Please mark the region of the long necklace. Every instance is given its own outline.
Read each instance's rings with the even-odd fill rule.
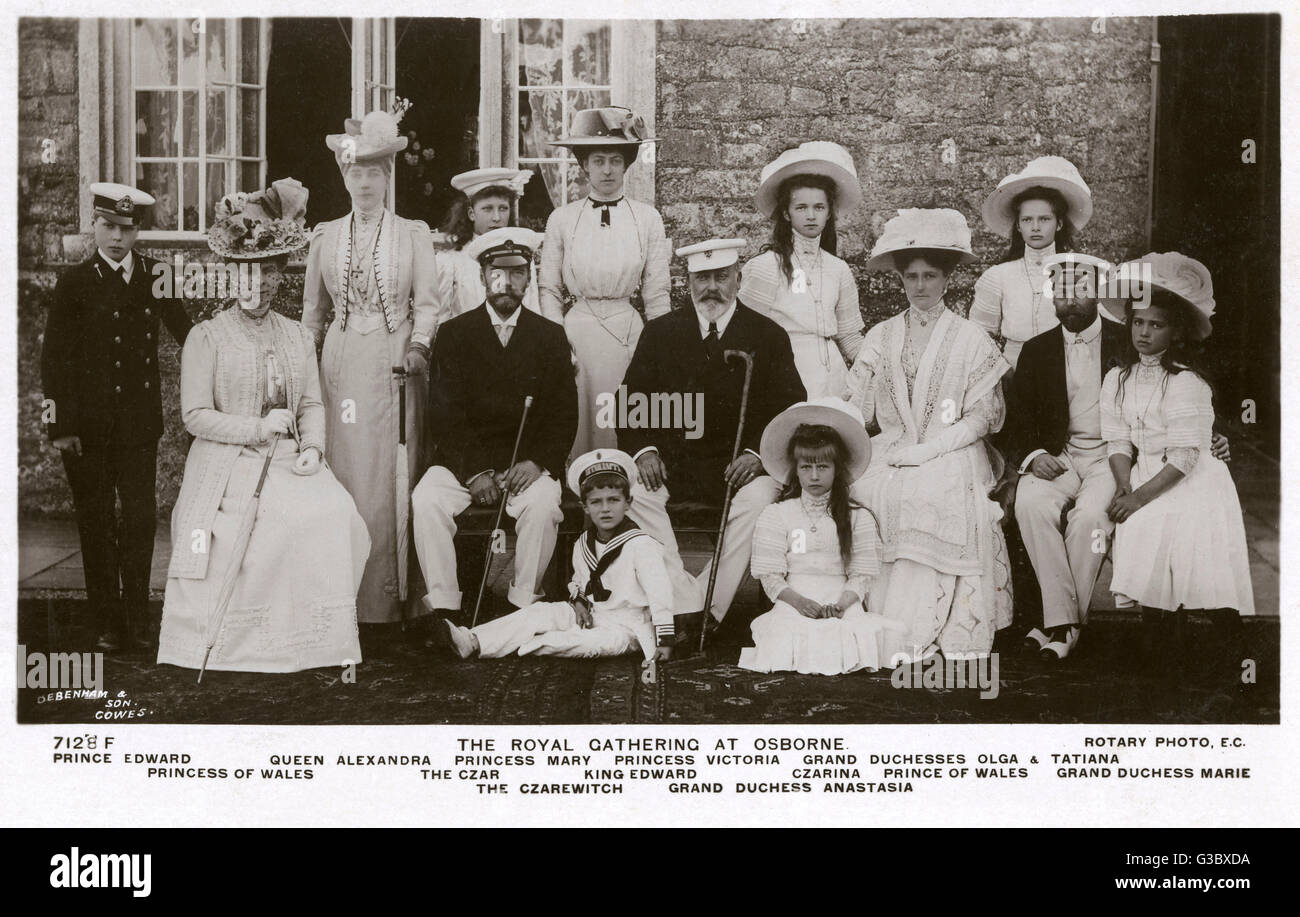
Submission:
[[[819,347],[819,356],[824,368],[829,365],[829,349],[827,345],[827,335],[823,320],[822,303],[824,290],[822,268],[822,248],[818,245],[811,270],[806,266],[803,255],[798,249],[797,241],[792,253],[798,266],[798,271],[792,283],[792,289],[802,278],[807,291],[813,300],[814,316]]]
[[[1155,364],[1153,369],[1159,369],[1160,373],[1151,373],[1155,378],[1152,383],[1153,388],[1142,411],[1136,414],[1136,423],[1139,441],[1137,446],[1140,453],[1146,451],[1146,418],[1152,406],[1155,396],[1161,390],[1161,380],[1167,373],[1160,364]],[[1137,376],[1142,374],[1142,369],[1149,368],[1147,364],[1139,362],[1138,370],[1135,374],[1135,395],[1136,389]],[[1162,464],[1167,463],[1167,448],[1162,453]]]
[[[804,513],[809,522],[809,530],[814,533],[818,531],[818,523],[824,518],[829,518],[829,497],[821,498],[808,498],[805,494],[800,494],[800,503]],[[813,508],[821,511],[816,515],[809,509],[808,500],[813,500]]]
[[[344,304],[349,303],[354,274],[359,282],[364,275],[365,268],[360,264],[354,270],[353,265],[354,239],[356,228],[356,215],[354,211],[350,223],[346,258]],[[384,293],[384,288],[377,269],[377,260],[382,230],[383,217],[382,212],[378,218],[369,266],[375,278],[376,288],[385,319],[390,331],[393,330],[389,321],[388,305]]]

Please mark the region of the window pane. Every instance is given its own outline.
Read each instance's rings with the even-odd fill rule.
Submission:
[[[553,208],[560,206],[563,202],[563,190],[562,186],[564,170],[564,164],[552,162],[538,163],[528,164],[528,167],[534,169],[537,174],[533,181],[542,181],[550,199]]]
[[[562,135],[563,118],[560,91],[525,90],[520,92],[518,133],[519,137],[518,154],[520,158],[555,158],[558,154],[558,148],[549,146],[546,141],[557,139]]]
[[[176,109],[177,93],[168,91],[142,91],[136,93],[136,154],[143,157],[164,157],[177,155],[177,146],[174,132],[177,126],[178,113]]]
[[[239,89],[239,151],[241,155],[252,156],[260,156],[259,132],[260,128],[259,106],[262,90],[252,89]]]
[[[208,27],[208,21],[201,19],[187,19],[182,21],[181,40],[181,62],[180,81],[181,85],[191,87],[198,86],[201,80],[199,55],[201,42],[204,36],[200,30]]]
[[[240,33],[240,78],[242,82],[260,83],[262,78],[259,66],[260,32],[260,24],[258,19],[250,18],[239,19]]]
[[[568,99],[567,116],[571,124],[574,115],[577,111],[585,109],[605,107],[610,106],[610,90],[574,90],[567,93]]]
[[[183,163],[183,193],[184,207],[183,211],[184,223],[184,231],[196,231],[200,230],[199,219],[199,165],[195,163]]]
[[[524,19],[520,21],[520,33],[521,85],[538,86],[559,85],[563,77],[562,38],[562,21],[557,19]]]
[[[154,20],[136,19],[133,28],[133,53],[136,85],[175,85],[177,68],[176,20]]]
[[[211,226],[214,221],[214,209],[217,202],[226,193],[226,177],[227,167],[225,162],[219,162],[206,165],[207,175],[206,201],[205,208],[205,226]]]
[[[260,165],[258,162],[240,161],[239,166],[239,182],[237,190],[251,193],[262,189]]]
[[[609,69],[610,47],[610,25],[601,21],[585,20],[566,20],[565,25],[565,36],[567,72],[565,76],[565,84],[592,85],[606,85],[610,83]]]
[[[224,82],[230,80],[232,75],[228,59],[227,36],[228,21],[224,19],[208,19],[206,23],[207,53],[207,69],[206,78],[208,82]]]
[[[225,155],[229,153],[226,136],[227,128],[227,114],[229,102],[229,89],[210,90],[207,94],[207,105],[206,110],[207,126],[206,150],[208,154]]]
[[[136,186],[156,199],[155,205],[147,211],[148,215],[140,227],[143,229],[166,230],[175,230],[177,226],[178,198],[177,193],[177,168],[175,163],[143,163],[136,166]]]
[[[567,164],[567,191],[566,202],[571,202],[586,196],[589,192],[589,185],[585,174],[576,161],[572,161]]]
[[[199,149],[199,132],[200,128],[198,106],[199,92],[190,90],[182,92],[183,109],[179,127],[183,138],[183,155],[189,157],[197,157]]]

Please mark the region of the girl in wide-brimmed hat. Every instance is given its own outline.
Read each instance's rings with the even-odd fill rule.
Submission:
[[[374,110],[361,119],[347,119],[343,133],[326,136],[326,145],[333,151],[352,202],[350,214],[317,225],[312,235],[304,284],[302,321],[322,347],[320,369],[327,424],[326,450],[335,473],[353,497],[371,535],[372,549],[356,604],[361,623],[398,623],[404,615],[398,576],[396,465],[399,434],[399,381],[392,369],[401,366],[409,376],[424,377],[436,328],[451,315],[448,305],[440,299],[433,241],[426,223],[401,218],[384,206],[396,155],[409,143],[397,128],[404,103],[396,115]],[[406,384],[406,435],[409,481],[418,481],[424,468],[424,385]],[[411,614],[425,614],[417,601],[411,605]]]
[[[1058,325],[1051,296],[1043,294],[1042,259],[1059,252],[1072,251],[1074,234],[1092,219],[1091,191],[1071,161],[1059,156],[1046,156],[1031,160],[1021,172],[1006,176],[983,203],[982,216],[986,225],[1000,236],[1009,237],[1010,247],[1002,262],[986,270],[977,282],[969,318],[1003,343],[1004,353],[1014,369],[1023,342]]]
[[[839,144],[817,140],[786,151],[763,168],[756,198],[757,209],[772,221],[771,242],[743,267],[740,301],[773,319],[789,333],[796,363],[809,398],[841,394],[847,381],[847,368],[856,358],[864,327],[855,280],[848,264],[836,256],[836,218],[861,202],[861,192],[851,154]]]
[[[456,316],[485,303],[486,293],[477,261],[464,255],[464,247],[474,239],[494,229],[516,225],[512,218],[520,196],[533,174],[532,170],[494,167],[471,170],[454,176],[449,184],[460,194],[450,208],[441,231],[452,246],[452,250],[440,250],[437,256],[440,298]],[[523,302],[524,307],[534,312],[541,312],[535,270],[533,275]],[[564,318],[558,312],[547,317],[559,322]]]
[[[1007,551],[998,522],[1002,511],[989,495],[1000,473],[996,454],[986,447],[986,438],[1001,428],[1005,410],[1000,380],[1009,367],[985,331],[945,307],[944,292],[955,265],[972,260],[970,231],[963,214],[951,209],[904,210],[888,222],[872,250],[870,269],[897,271],[908,300],[907,310],[870,328],[850,375],[850,398],[881,430],[872,440],[873,460],[853,492],[880,520],[885,551],[881,574],[871,597],[871,608],[909,628],[903,655],[916,660],[937,650],[949,655],[989,653],[996,630],[1011,623],[1011,597]]]
[[[209,645],[219,636],[207,668],[234,671],[288,672],[360,661],[355,601],[371,540],[351,497],[324,462],[326,431],[314,342],[307,328],[271,309],[286,258],[309,242],[303,223],[309,193],[298,181],[282,178],[266,191],[223,197],[207,244],[218,257],[252,265],[259,283],[241,291],[237,303],[194,327],[186,340],[181,363],[181,408],[186,429],[194,435],[172,519],[174,546],[168,573],[157,662],[199,668]],[[264,466],[268,468],[254,527],[242,555],[236,535]],[[213,634],[217,601],[230,577],[235,581],[220,634]],[[199,548],[192,541],[195,531],[206,534]]]
[[[617,391],[646,321],[669,313],[669,249],[661,215],[653,206],[624,197],[624,176],[639,154],[641,145],[653,142],[642,119],[628,109],[614,106],[576,112],[568,134],[550,143],[571,150],[589,183],[589,195],[556,208],[547,220],[540,272],[540,298],[543,315],[561,316],[578,365],[579,426],[571,458],[597,448],[614,448],[617,438],[614,430],[597,426],[595,403],[600,394]],[[634,304],[639,298],[644,315]]]
[[[864,609],[870,585],[880,568],[880,545],[876,522],[871,513],[849,497],[850,485],[869,465],[871,448],[859,410],[834,396],[793,405],[774,418],[764,431],[759,449],[764,466],[784,487],[781,500],[767,507],[758,518],[753,541],[751,571],[775,606],[751,624],[755,647],[742,650],[739,666],[758,671],[786,671],[830,675],[884,667],[902,644],[905,627]]]
[[[1176,611],[1205,610],[1231,635],[1238,615],[1255,613],[1242,511],[1227,465],[1211,454],[1213,411],[1211,388],[1196,368],[1195,349],[1210,333],[1215,306],[1211,277],[1204,264],[1176,252],[1152,253],[1118,268],[1117,281],[1130,284],[1131,298],[1103,300],[1100,307],[1129,325],[1131,345],[1122,363],[1106,375],[1100,396],[1101,424],[1117,489],[1108,514],[1117,524],[1113,549],[1114,570],[1111,587],[1120,606],[1141,605],[1148,621]]]

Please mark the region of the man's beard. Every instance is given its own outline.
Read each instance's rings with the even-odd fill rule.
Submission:
[[[735,297],[729,301],[710,298],[697,300],[693,299],[696,310],[702,314],[707,318],[715,318],[719,317],[727,311],[735,302]]]
[[[522,303],[523,296],[505,292],[494,292],[487,295],[487,301],[492,308],[499,313],[505,315],[511,314],[519,308]]]

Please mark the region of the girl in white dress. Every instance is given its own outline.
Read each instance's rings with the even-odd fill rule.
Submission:
[[[998,235],[1009,237],[1010,247],[1002,262],[987,269],[977,281],[968,317],[1003,345],[1004,354],[1014,370],[1023,342],[1058,325],[1051,294],[1043,283],[1043,260],[1051,255],[1073,250],[1073,235],[1088,223],[1092,214],[1091,192],[1074,165],[1063,157],[1049,156],[1032,160],[1022,172],[1006,176],[982,206],[983,221]]]
[[[579,424],[570,459],[598,448],[616,448],[616,430],[596,425],[596,399],[603,393],[617,392],[646,321],[669,313],[669,248],[661,215],[653,206],[624,197],[624,177],[636,158],[641,143],[649,142],[643,121],[625,108],[611,107],[576,112],[569,135],[551,143],[571,148],[589,181],[590,194],[553,211],[547,221],[540,274],[540,299],[543,316],[561,315],[577,364]],[[640,297],[645,319],[633,301]]]
[[[451,186],[462,195],[451,207],[436,241],[451,247],[437,251],[437,261],[440,301],[448,305],[453,316],[472,310],[487,301],[480,264],[463,253],[464,246],[477,237],[494,229],[514,225],[511,216],[524,187],[533,175],[532,171],[507,168],[484,168],[461,173],[452,178]],[[532,277],[522,305],[530,311],[541,313],[535,265],[530,270]],[[545,315],[558,323],[563,319],[562,313]]]
[[[1120,278],[1136,276],[1143,264],[1150,269],[1148,306],[1108,299],[1102,306],[1113,314],[1126,312],[1132,346],[1123,364],[1106,374],[1100,398],[1101,424],[1117,489],[1108,514],[1117,524],[1112,554],[1114,570],[1111,587],[1119,606],[1140,605],[1148,623],[1190,610],[1207,611],[1228,644],[1236,641],[1238,614],[1255,614],[1242,512],[1234,484],[1226,465],[1210,452],[1213,418],[1212,389],[1194,367],[1194,348],[1209,334],[1214,305],[1209,271],[1199,262],[1175,252],[1150,255],[1121,267]]]
[[[794,671],[806,674],[834,675],[887,666],[906,633],[905,625],[865,611],[864,606],[872,581],[880,569],[880,542],[874,515],[849,497],[850,483],[865,470],[871,449],[861,413],[835,396],[795,405],[775,417],[765,430],[760,447],[764,467],[786,484],[780,501],[767,507],[759,517],[754,534],[751,571],[775,606],[751,624],[755,647],[742,649],[739,666],[756,671]]]
[[[794,358],[809,399],[841,394],[847,382],[847,370],[856,358],[864,330],[855,279],[847,263],[836,257],[836,218],[861,202],[861,192],[851,155],[840,144],[815,140],[785,153],[764,167],[756,200],[759,211],[772,220],[772,239],[760,254],[744,265],[739,297],[744,304],[775,320],[790,336]]]

